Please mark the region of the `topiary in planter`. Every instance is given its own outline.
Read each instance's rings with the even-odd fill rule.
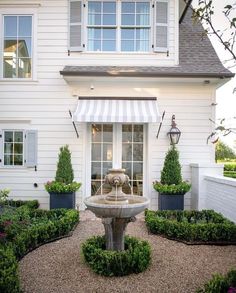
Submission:
[[[126,236],[125,239],[125,251],[115,251],[105,250],[105,236],[96,236],[87,240],[82,246],[82,251],[85,259],[93,271],[101,275],[108,276],[122,276],[127,275],[133,273],[139,273],[147,269],[150,263],[151,259],[151,250],[150,246],[147,241],[142,241],[134,237]]]

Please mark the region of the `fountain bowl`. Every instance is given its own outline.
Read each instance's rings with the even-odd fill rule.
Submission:
[[[118,201],[117,202],[111,201],[110,202],[106,199],[108,195],[102,195],[92,196],[85,199],[84,202],[88,209],[94,213],[97,217],[104,218],[128,218],[133,217],[145,210],[149,205],[150,200],[143,196],[127,195],[125,193],[125,197],[127,201],[127,202],[123,203]]]

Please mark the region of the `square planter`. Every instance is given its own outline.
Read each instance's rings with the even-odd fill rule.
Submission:
[[[184,195],[182,194],[178,194],[172,195],[160,194],[159,192],[158,201],[158,209],[161,210],[184,210]]]
[[[58,193],[50,192],[50,209],[63,208],[71,209],[75,209],[75,192],[71,193]]]

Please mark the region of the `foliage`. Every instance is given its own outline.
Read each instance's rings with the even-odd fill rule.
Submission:
[[[70,153],[68,145],[67,145],[60,148],[60,152],[58,157],[59,159],[57,165],[57,169],[55,179],[55,181],[60,182],[65,184],[69,184],[73,182],[74,178],[73,170],[71,160],[71,153]]]
[[[234,178],[236,178],[236,172],[234,171],[225,171],[224,174],[225,177]]]
[[[203,289],[198,289],[196,293],[231,293],[235,292],[236,286],[236,270],[234,269],[232,269],[224,276],[220,274],[215,274],[211,280],[205,284]]]
[[[155,190],[162,194],[171,195],[180,194],[184,194],[190,190],[191,186],[188,182],[184,181],[182,181],[181,168],[179,160],[179,154],[175,146],[173,145],[168,151],[166,155],[163,168],[161,172],[161,181],[159,182],[157,181],[153,182],[153,186]]]
[[[8,189],[4,189],[0,190],[0,204],[5,203],[7,199],[10,192],[10,190]]]
[[[214,210],[192,211],[156,211],[156,212],[147,210],[145,214],[145,218],[146,224],[148,228],[153,234],[157,234],[164,235],[172,239],[181,240],[192,242],[213,243],[223,243],[236,242],[236,225],[232,222],[225,218],[220,214],[213,211]]]
[[[181,167],[179,161],[179,154],[177,150],[174,146],[171,146],[166,155],[163,168],[161,172],[161,184],[165,184],[170,185],[174,184],[176,185],[180,184],[182,180],[181,171]]]
[[[26,201],[22,200],[16,200],[10,199],[12,200],[7,200],[5,201],[5,205],[13,207],[20,207],[24,205],[25,205],[30,208],[35,209],[37,209],[39,207],[39,203],[38,200],[30,200]]]
[[[151,257],[151,249],[149,244],[145,241],[138,240],[137,238],[133,237],[125,236],[125,251],[115,251],[105,250],[105,236],[96,236],[87,240],[82,246],[82,250],[86,261],[91,267],[93,271],[99,274],[106,276],[122,276],[127,275],[133,273],[139,273],[147,269],[150,263]]]
[[[76,191],[80,188],[81,184],[82,183],[73,182],[74,177],[72,165],[71,160],[71,153],[70,153],[68,145],[65,146],[60,148],[60,152],[58,158],[57,169],[55,179],[54,181],[48,181],[45,185],[45,189],[50,193],[71,193]]]
[[[183,195],[190,190],[191,186],[189,183],[184,181],[179,184],[175,185],[175,184],[170,185],[164,184],[164,185],[157,181],[156,180],[153,184],[154,189],[161,194],[170,195],[180,194]]]
[[[231,148],[227,145],[221,141],[218,141],[216,145],[216,149],[215,156],[216,161],[220,160],[231,159],[236,159],[236,154],[232,148]]]
[[[80,188],[81,184],[82,183],[73,182],[69,184],[62,183],[62,182],[53,181],[49,182],[49,181],[45,184],[45,188],[50,194],[50,192],[61,193],[69,193],[77,191]]]
[[[44,210],[38,210],[30,208],[26,206],[22,206],[5,212],[1,215],[0,222],[0,292],[19,292],[19,279],[17,273],[17,261],[30,251],[39,246],[47,242],[68,234],[73,228],[79,220],[79,212],[75,210],[71,210],[61,209],[48,211]]]
[[[236,171],[236,163],[226,163],[228,164],[224,164],[224,171]]]

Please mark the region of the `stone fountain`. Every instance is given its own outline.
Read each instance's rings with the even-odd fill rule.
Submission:
[[[124,242],[125,230],[128,223],[136,220],[135,216],[143,211],[149,204],[149,200],[143,196],[129,195],[122,192],[122,187],[125,183],[129,183],[129,177],[124,174],[125,169],[110,169],[108,174],[105,177],[105,183],[112,185],[112,190],[110,193],[103,195],[97,195],[86,198],[84,202],[88,209],[92,211],[97,217],[101,218],[105,229],[106,247],[107,250],[114,250],[119,251],[124,250]]]

